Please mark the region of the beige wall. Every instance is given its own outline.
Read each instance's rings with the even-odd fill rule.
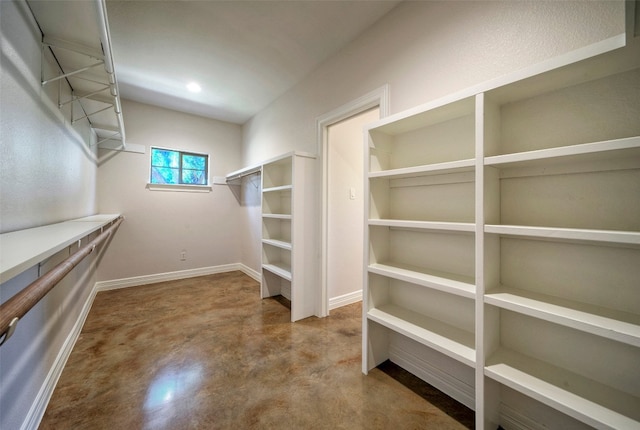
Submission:
[[[158,146],[210,154],[210,177],[223,176],[239,167],[240,159],[241,126],[125,100],[122,105],[128,142],[146,147],[145,153],[101,151],[98,172],[98,205],[100,213],[122,213],[126,218],[101,261],[98,273],[98,281],[119,279],[235,263],[240,261],[240,205],[227,185],[214,185],[211,193],[156,191],[148,190],[150,146]],[[186,262],[179,259],[183,249],[187,254]]]

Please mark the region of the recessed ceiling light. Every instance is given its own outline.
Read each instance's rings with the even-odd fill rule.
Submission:
[[[201,90],[201,88],[199,84],[195,82],[191,82],[186,85],[187,90],[193,93],[199,93]]]

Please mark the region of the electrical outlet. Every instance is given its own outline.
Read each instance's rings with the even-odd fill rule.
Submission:
[[[185,261],[187,259],[187,255],[185,254],[187,254],[185,250],[184,250],[182,251],[181,251],[180,255],[180,259],[181,261]]]

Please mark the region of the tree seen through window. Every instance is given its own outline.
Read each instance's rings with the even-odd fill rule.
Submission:
[[[208,155],[204,154],[192,153],[175,150],[151,147],[151,173],[150,182],[153,184],[165,184],[208,185]]]

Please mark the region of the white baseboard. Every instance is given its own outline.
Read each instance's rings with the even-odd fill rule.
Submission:
[[[363,293],[361,289],[347,294],[335,297],[329,299],[329,310],[331,310],[357,302],[362,301],[362,297]]]
[[[179,271],[169,272],[118,279],[106,281],[101,281],[96,283],[96,291],[106,291],[110,290],[150,284],[160,282],[183,279],[233,271],[241,271],[259,282],[261,278],[259,273],[240,263],[235,263],[231,264],[206,267]]]
[[[237,263],[240,267],[236,269],[241,271],[259,283],[263,282],[262,281],[262,276],[260,272],[253,269],[241,263]]]
[[[59,379],[84,325],[96,295],[96,290],[95,285],[88,297],[75,323],[65,341],[46,377],[24,421],[20,428],[22,430],[37,430]]]
[[[396,345],[390,345],[389,350],[389,354],[390,360],[414,375],[450,396],[471,409],[475,410],[475,391],[474,387],[449,374],[438,369],[422,358],[404,348],[401,348]]]

